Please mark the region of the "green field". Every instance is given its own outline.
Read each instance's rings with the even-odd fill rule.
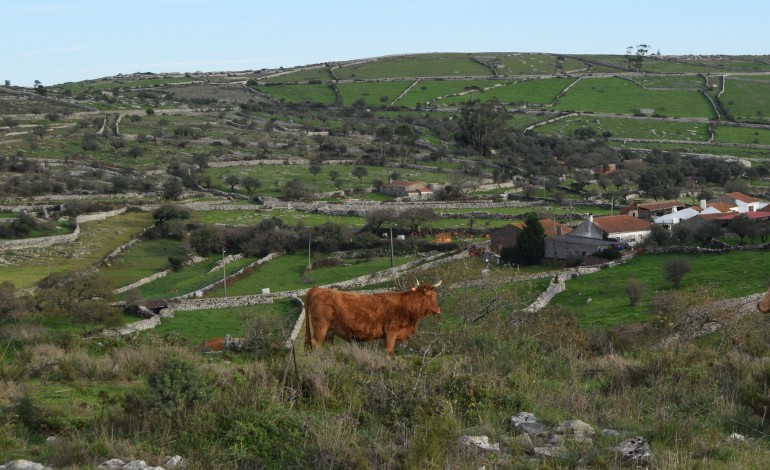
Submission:
[[[725,103],[731,114],[738,120],[748,120],[762,122],[767,122],[770,118],[770,81],[764,80],[756,80],[734,79],[728,77],[725,86],[725,91],[720,99]]]
[[[692,292],[702,291],[715,299],[734,298],[762,292],[766,289],[770,278],[766,269],[767,256],[756,252],[733,252],[728,254],[710,255],[648,255],[638,256],[621,266],[576,278],[568,281],[566,290],[555,297],[551,303],[568,307],[579,320],[582,327],[606,327],[612,325],[647,321],[649,317],[648,302],[656,292],[671,292],[671,283],[663,278],[662,267],[667,260],[674,256],[687,259],[693,270],[684,277],[680,290]],[[635,307],[631,307],[625,291],[626,284],[630,278],[636,279],[646,287],[646,298]],[[587,298],[593,299],[588,303]]]
[[[588,115],[579,116],[571,116],[551,123],[536,127],[535,132],[545,134],[574,135],[574,130],[582,128],[591,128],[595,130],[597,135],[601,135],[605,132],[609,132],[613,138],[649,139],[695,141],[706,142],[710,139],[708,122],[687,122],[659,119],[646,119],[642,121],[632,118],[611,117],[603,116],[599,117]]]
[[[234,337],[244,337],[247,320],[256,316],[276,320],[280,323],[288,325],[294,322],[298,315],[297,309],[289,299],[275,301],[273,304],[236,307],[219,309],[184,311],[175,311],[174,318],[164,318],[159,326],[142,334],[147,335],[161,335],[172,334],[180,336],[186,339],[190,345],[198,345],[209,339],[222,337],[228,334]]]
[[[316,103],[326,105],[333,105],[336,101],[336,96],[333,90],[327,84],[306,84],[302,85],[287,85],[259,86],[253,87],[257,90],[270,96],[279,101],[283,101],[289,103]]]
[[[328,81],[333,79],[328,67],[324,66],[317,66],[315,67],[309,67],[294,71],[280,74],[262,79],[258,80],[261,82],[268,83],[281,83],[298,82],[317,81],[315,80]]]
[[[245,258],[233,261],[227,263],[224,274],[222,269],[213,269],[222,258],[220,254],[209,256],[205,261],[188,266],[177,272],[171,272],[166,276],[136,288],[144,299],[167,299],[194,292],[206,286],[222,280],[223,275],[229,275],[258,260],[251,258]]]
[[[714,112],[705,98],[696,91],[651,91],[645,90],[629,81],[618,78],[584,78],[570,89],[559,101],[555,107],[557,109],[584,112],[623,114],[633,115],[639,113],[641,109],[654,109],[655,114],[670,117],[692,117],[711,118],[715,117]]]
[[[473,54],[417,54],[415,55],[407,55],[383,57],[375,60],[341,66],[335,72],[340,79],[358,79],[401,78],[442,77],[492,76],[491,70],[472,60]]]
[[[111,279],[116,287],[121,287],[132,283],[168,268],[169,266],[168,258],[172,256],[184,258],[185,250],[181,242],[177,240],[161,239],[155,240],[144,240],[123,251],[111,264],[101,270]]]
[[[376,107],[382,107],[387,106],[414,82],[410,81],[388,81],[386,82],[346,83],[339,83],[337,86],[341,96],[343,105],[350,106],[359,100],[363,100],[367,106]]]
[[[243,295],[261,294],[263,288],[269,288],[271,292],[276,292],[309,288],[318,285],[327,285],[384,270],[390,268],[390,257],[385,257],[366,259],[346,259],[343,266],[318,268],[306,273],[308,258],[306,254],[292,254],[280,256],[261,266],[252,274],[245,278],[227,285],[227,294],[232,296]],[[206,293],[206,297],[224,297],[224,288],[217,288]],[[394,258],[394,264],[398,266],[413,260],[400,256]],[[314,254],[311,259],[314,263],[329,256],[322,254]]]
[[[547,79],[529,80],[521,81],[490,88],[478,93],[461,96],[451,96],[438,102],[442,104],[459,104],[474,99],[485,101],[496,98],[503,103],[510,104],[533,104],[543,106],[551,104],[564,89],[572,83],[575,79],[563,78],[545,78]]]

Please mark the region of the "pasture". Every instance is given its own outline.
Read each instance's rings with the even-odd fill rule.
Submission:
[[[452,104],[456,105],[471,100],[487,101],[496,98],[501,102],[507,104],[522,104],[546,106],[554,102],[559,94],[575,80],[568,78],[546,78],[544,79],[526,80],[510,83],[506,83],[501,86],[489,87],[478,93],[460,96],[450,96],[439,101],[440,104],[448,105]]]
[[[693,270],[684,277],[680,291],[697,292],[705,301],[739,297],[761,292],[766,289],[770,278],[766,269],[766,258],[754,252],[732,252],[727,254],[711,255],[649,255],[637,256],[623,265],[567,281],[567,289],[555,297],[552,302],[570,309],[579,321],[582,328],[604,328],[609,326],[640,322],[645,323],[650,319],[649,302],[653,296],[672,291],[671,283],[663,278],[663,264],[674,256],[688,260]],[[634,279],[643,285],[645,292],[644,298],[636,307],[631,306],[625,289],[629,279]]]
[[[755,80],[735,79],[728,77],[725,86],[725,90],[721,98],[726,105],[730,112],[737,120],[767,123],[770,118],[770,81],[764,80]]]
[[[585,112],[623,114],[631,115],[638,114],[641,109],[654,109],[655,114],[670,117],[697,117],[710,119],[715,117],[714,111],[704,97],[695,91],[653,91],[645,90],[630,81],[612,77],[614,78],[584,78],[570,89],[555,105],[555,109]]]
[[[382,107],[390,105],[393,101],[413,83],[413,81],[385,81],[387,82],[345,83],[339,83],[337,86],[341,96],[343,105],[350,106],[361,100],[369,107]]]
[[[49,248],[43,248],[24,250],[29,257],[24,263],[10,266],[4,266],[0,271],[0,282],[9,281],[18,288],[31,287],[50,273],[54,273],[83,270],[98,263],[108,254],[121,245],[129,241],[145,227],[151,223],[151,215],[147,213],[130,211],[123,214],[100,221],[95,221],[81,224],[81,233],[78,239],[71,243],[56,245]]]
[[[488,68],[472,60],[474,54],[459,54],[419,54],[382,57],[375,60],[345,64],[336,69],[335,73],[340,79],[357,80],[403,78],[438,77],[491,77],[492,73]]]
[[[329,106],[335,104],[336,100],[336,96],[332,88],[325,84],[304,84],[302,85],[278,85],[266,86],[260,85],[253,88],[279,101],[288,103],[307,104],[315,103]]]
[[[648,139],[694,141],[706,142],[710,139],[708,123],[704,122],[679,121],[664,119],[644,119],[603,116],[594,116],[590,115],[584,115],[572,116],[536,127],[534,132],[545,134],[574,135],[575,130],[583,128],[590,128],[596,130],[597,135],[601,135],[605,132],[609,132],[612,138],[627,139]]]

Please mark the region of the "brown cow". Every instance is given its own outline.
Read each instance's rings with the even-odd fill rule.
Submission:
[[[770,287],[763,295],[760,299],[757,305],[758,310],[763,313],[770,313]]]
[[[319,348],[327,337],[331,338],[335,335],[347,340],[358,341],[385,339],[388,358],[392,358],[396,342],[404,341],[415,334],[418,322],[422,317],[440,313],[440,308],[437,303],[435,288],[441,284],[440,280],[435,286],[419,285],[404,292],[369,294],[337,291],[333,289],[314,287],[308,291],[306,301],[306,347]]]

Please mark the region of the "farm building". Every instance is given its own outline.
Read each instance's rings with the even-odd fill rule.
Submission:
[[[525,226],[525,222],[514,222],[490,232],[490,250],[499,254],[503,248],[515,246],[519,235]],[[570,227],[559,223],[554,219],[541,219],[540,223],[544,230],[546,237],[551,237],[568,233],[572,230]]]

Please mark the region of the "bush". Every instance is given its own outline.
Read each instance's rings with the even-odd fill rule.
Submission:
[[[172,356],[164,359],[157,370],[149,375],[147,381],[147,388],[142,392],[128,395],[124,407],[125,411],[129,414],[137,414],[158,413],[177,422],[181,422],[196,408],[210,402],[214,397],[213,378],[199,369],[194,364]]]
[[[675,289],[676,288],[680,287],[683,277],[692,270],[690,262],[683,258],[671,258],[664,264],[663,268],[664,278],[672,282]]]

